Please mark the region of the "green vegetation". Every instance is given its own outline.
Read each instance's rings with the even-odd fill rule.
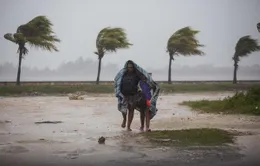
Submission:
[[[196,38],[196,35],[200,32],[189,27],[184,27],[175,32],[168,40],[167,45],[167,51],[169,54],[169,60],[168,79],[168,84],[171,84],[171,69],[172,61],[174,60],[174,56],[183,55],[183,56],[200,55],[204,55],[204,52],[198,49],[201,47],[203,47]]]
[[[13,95],[29,95],[34,92],[38,92],[39,93],[38,95],[44,94],[51,95],[55,95],[57,94],[62,95],[66,95],[69,93],[81,92],[94,93],[111,93],[113,92],[113,88],[110,84],[109,86],[105,85],[95,85],[91,84],[89,85],[76,85],[72,86],[68,85],[36,85],[12,86],[0,86],[0,95],[4,96]]]
[[[12,85],[0,86],[0,96],[17,95],[29,95],[34,92],[37,92],[39,96],[40,95],[44,94],[49,95],[58,95],[56,94],[64,95],[70,93],[80,92],[93,93],[114,93],[114,88],[113,84],[102,84],[98,85],[94,84],[86,84],[84,85],[28,85],[16,86]],[[246,90],[254,85],[250,84],[240,84],[234,85],[231,83],[217,83],[215,84],[170,84],[172,85],[166,84],[159,84],[161,89],[162,94],[163,93],[170,93],[191,92],[201,92],[222,91],[245,90]],[[260,87],[260,84],[256,85],[254,86]]]
[[[94,53],[97,55],[98,55],[99,64],[98,65],[98,72],[97,77],[96,84],[100,84],[99,83],[101,68],[101,63],[102,59],[107,52],[115,52],[119,49],[124,49],[129,48],[130,45],[133,45],[128,42],[128,41],[126,33],[125,34],[124,29],[120,28],[111,28],[107,27],[107,28],[102,29],[99,33],[96,40],[96,46],[97,52]]]
[[[238,92],[233,96],[231,97],[227,97],[222,100],[217,100],[211,101],[207,100],[195,101],[186,101],[181,104],[185,105],[192,107],[191,108],[199,110],[210,113],[219,113],[221,112],[225,114],[236,114],[238,113],[243,114],[247,114],[260,115],[260,86],[256,86],[251,88],[246,92]]]
[[[58,51],[58,50],[55,45],[56,42],[60,42],[60,39],[59,39],[55,36],[53,31],[52,28],[53,25],[49,19],[44,16],[37,16],[29,22],[18,27],[16,33],[12,34],[10,33],[4,34],[4,38],[18,45],[19,61],[17,76],[16,85],[20,85],[21,66],[22,62],[22,58],[29,52],[27,48],[26,49],[26,44],[28,44],[36,48],[41,48],[42,50],[53,51]]]
[[[252,86],[254,85],[252,84],[241,84],[233,85],[230,83],[212,83],[208,84],[206,83],[202,83],[194,84],[191,83],[187,84],[160,84],[161,91],[164,92],[169,93],[173,92],[174,93],[179,92],[177,93],[190,92],[206,92],[223,91],[227,91],[242,90],[246,90]],[[255,85],[260,87],[260,83],[259,85]]]
[[[237,78],[238,62],[239,62],[241,57],[246,57],[252,53],[260,50],[260,45],[259,47],[258,43],[256,39],[253,39],[249,36],[243,36],[245,37],[241,37],[238,41],[235,48],[235,53],[233,57],[234,63],[233,83],[233,84],[237,84]]]
[[[172,130],[156,131],[141,133],[140,135],[145,137],[150,143],[161,146],[213,146],[222,145],[228,143],[233,143],[233,138],[234,134],[228,132],[228,131],[217,129],[206,128],[203,128],[199,129],[194,129],[176,130]]]

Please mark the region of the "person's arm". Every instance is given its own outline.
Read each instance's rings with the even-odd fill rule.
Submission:
[[[146,104],[149,108],[150,106],[150,101],[152,97],[151,90],[151,88],[149,84],[147,83],[146,82],[147,90],[147,95],[146,100],[147,98],[146,103]]]
[[[143,81],[142,86],[143,91],[142,91],[145,97],[146,103],[146,104],[149,108],[150,104],[151,95],[150,91],[150,87],[145,81],[144,83]]]
[[[141,83],[141,81],[139,81],[137,86],[137,90],[138,92],[142,92]]]
[[[152,96],[151,92],[151,88],[149,84],[147,83],[145,83],[146,91],[146,97],[149,101],[150,100]]]

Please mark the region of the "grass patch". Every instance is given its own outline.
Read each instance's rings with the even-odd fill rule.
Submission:
[[[191,101],[186,101],[180,104],[185,105],[186,105],[196,110],[200,110],[209,113],[214,113],[235,114],[247,114],[260,115],[260,86],[256,86],[251,88],[246,92],[237,92],[234,96],[230,97],[227,97],[222,100],[217,100],[209,101],[211,100]]]
[[[140,134],[145,137],[150,143],[155,144],[161,146],[214,146],[223,145],[229,143],[233,143],[233,140],[234,134],[229,133],[228,131],[217,129],[206,128],[202,128],[200,129],[195,129],[175,130],[154,131],[150,132],[142,133]]]
[[[26,95],[34,92],[38,92],[40,94],[47,94],[51,95],[58,94],[65,94],[78,92],[97,93],[111,93],[114,91],[113,90],[112,86],[104,85],[27,85],[19,86],[12,85],[8,86],[0,86],[0,94],[1,96],[18,95]]]
[[[198,83],[196,84],[188,83],[186,84],[164,84],[160,85],[162,91],[167,92],[165,93],[172,92],[202,92],[221,91],[228,91],[241,90],[245,90],[251,87],[254,84],[239,84],[235,85],[231,83]],[[259,86],[260,88],[260,83]]]
[[[0,86],[0,96],[19,95],[27,95],[34,92],[38,92],[40,94],[54,95],[55,94],[65,94],[77,92],[77,91],[89,93],[114,93],[114,86],[111,84],[102,84],[98,85],[92,84],[85,84],[83,85],[24,85],[20,86],[10,85]],[[192,92],[196,92],[219,91],[225,91],[242,90],[246,90],[252,86],[252,84],[242,84],[234,85],[230,83],[217,83],[213,84],[202,83],[196,84],[189,83],[185,84],[160,84],[161,92],[165,93],[169,93]],[[255,85],[260,87],[259,83],[258,85]]]

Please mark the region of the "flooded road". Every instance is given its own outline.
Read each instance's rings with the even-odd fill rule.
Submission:
[[[158,98],[158,113],[151,123],[151,129],[177,129],[203,127],[210,127],[235,130],[252,133],[249,135],[237,137],[237,144],[230,147],[218,147],[211,149],[196,148],[188,149],[157,147],[145,146],[137,143],[131,139],[131,133],[138,133],[140,125],[138,111],[136,111],[132,126],[133,132],[127,132],[120,127],[122,120],[121,114],[117,109],[117,99],[112,95],[94,95],[84,96],[85,100],[70,100],[66,97],[4,97],[0,98],[0,165],[40,165],[39,162],[43,165],[82,165],[86,164],[91,165],[131,165],[135,164],[158,165],[167,165],[171,164],[185,165],[210,164],[214,163],[217,165],[234,163],[235,166],[239,163],[259,162],[256,155],[260,153],[260,118],[252,116],[232,115],[223,115],[201,114],[191,111],[188,107],[177,105],[184,100],[215,99],[219,99],[231,94],[227,93],[208,93],[192,94],[184,93],[186,94],[163,95]],[[106,137],[106,144],[102,145],[98,144],[98,138],[101,136]],[[51,122],[56,121],[56,124],[42,122]]]

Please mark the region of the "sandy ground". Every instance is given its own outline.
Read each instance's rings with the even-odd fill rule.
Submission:
[[[176,129],[202,127],[210,127],[241,131],[247,133],[237,137],[236,144],[228,147],[201,148],[177,148],[149,147],[138,144],[131,139],[131,134],[120,127],[122,119],[120,112],[117,111],[117,100],[111,95],[93,95],[85,96],[85,100],[70,100],[66,97],[0,97],[0,165],[79,165],[136,165],[140,164],[153,165],[170,165],[174,164],[183,165],[222,165],[244,165],[260,163],[259,155],[260,151],[260,117],[236,115],[223,115],[201,114],[192,111],[187,107],[178,105],[181,101],[188,100],[211,99],[219,99],[231,94],[227,93],[204,93],[192,94],[184,93],[186,94],[163,95],[158,98],[158,113],[151,123],[153,129]],[[132,127],[132,133],[139,132],[139,113],[136,111]],[[101,135],[107,137],[105,145],[100,145],[96,142]],[[60,121],[63,123],[53,124],[34,124],[40,121]]]

